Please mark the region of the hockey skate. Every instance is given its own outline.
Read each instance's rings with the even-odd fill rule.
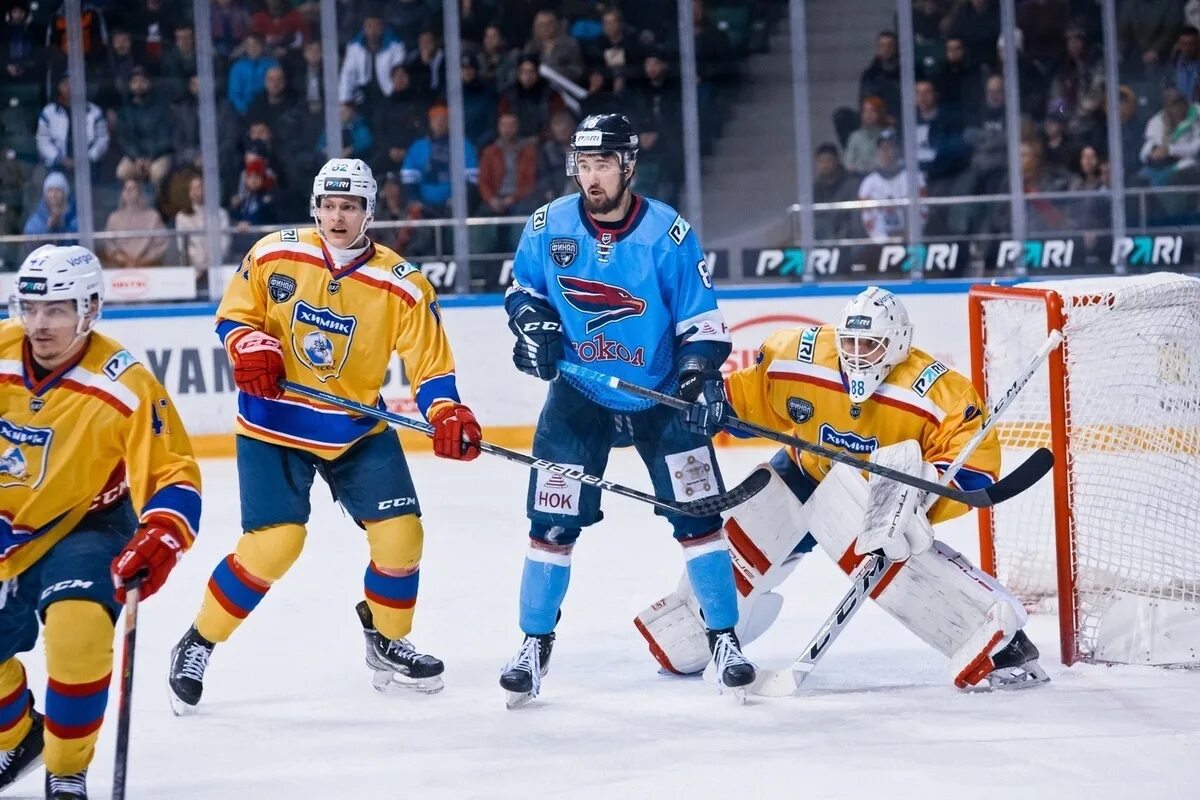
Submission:
[[[994,669],[984,677],[990,690],[1013,690],[1029,688],[1049,682],[1049,676],[1038,662],[1040,652],[1023,631],[1018,631],[1008,645],[991,657]]]
[[[372,614],[366,600],[358,602],[356,608],[363,630],[366,646],[365,659],[368,667],[374,671],[373,686],[377,691],[386,693],[395,688],[409,689],[428,694],[438,693],[445,687],[441,676],[444,671],[444,663],[435,657],[417,652],[406,638],[389,640],[375,629]]]
[[[0,752],[0,790],[12,784],[42,764],[44,729],[43,715],[31,709],[32,725],[29,731],[17,746],[10,750]]]
[[[511,709],[517,708],[526,704],[539,694],[541,678],[548,672],[549,661],[555,637],[554,632],[538,635],[526,635],[519,651],[505,666],[500,677],[500,686],[506,690],[506,708]]]
[[[756,667],[742,654],[740,643],[733,628],[720,630],[708,629],[707,634],[712,659],[705,675],[714,679],[723,694],[726,690],[740,703],[745,703],[747,687],[754,682],[756,675]]]
[[[194,713],[202,694],[204,675],[215,644],[203,638],[193,625],[171,651],[171,663],[168,679],[170,704],[175,715],[180,716]]]
[[[83,771],[65,776],[57,776],[47,771],[45,782],[45,800],[87,800],[86,777],[87,771],[86,767]]]

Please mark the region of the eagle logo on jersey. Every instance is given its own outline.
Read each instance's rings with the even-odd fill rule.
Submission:
[[[567,276],[558,276],[558,282],[562,290],[563,297],[574,309],[593,316],[586,323],[585,330],[589,334],[609,323],[642,315],[646,307],[646,301],[634,296],[624,288],[597,281]]]
[[[38,428],[15,425],[0,419],[0,448],[4,449],[0,455],[0,488],[18,486],[34,489],[38,487],[44,476],[48,459],[49,448],[53,435],[53,430],[48,428]]]
[[[298,301],[294,307],[292,322],[292,341],[293,349],[299,361],[313,372],[321,382],[338,378],[346,362],[357,323],[356,317],[336,315],[327,307],[316,308],[303,301]]]

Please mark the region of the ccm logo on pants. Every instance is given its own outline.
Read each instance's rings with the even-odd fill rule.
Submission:
[[[412,497],[406,497],[402,498],[394,498],[378,502],[378,510],[385,510],[395,508],[400,508],[416,505],[416,499]]]
[[[40,595],[41,599],[45,599],[54,593],[70,589],[87,589],[93,586],[93,581],[76,579],[71,579],[58,582],[46,588]]]

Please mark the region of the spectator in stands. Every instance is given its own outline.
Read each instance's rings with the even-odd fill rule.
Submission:
[[[323,103],[324,96],[323,73],[323,60],[321,42],[314,39],[305,43],[302,50],[302,61],[296,69],[290,82],[292,86],[299,87],[300,99],[303,103]]]
[[[1060,170],[1047,168],[1041,143],[1035,139],[1025,139],[1020,145],[1020,162],[1023,191],[1027,198],[1026,224],[1028,233],[1061,233],[1069,228],[1069,217],[1065,212],[1061,201],[1039,197],[1040,194],[1064,191],[1067,186],[1067,178]]]
[[[467,137],[476,148],[482,148],[492,141],[497,115],[498,96],[493,87],[480,77],[477,59],[471,55],[463,55],[461,64],[464,124]]]
[[[390,95],[380,100],[375,110],[373,130],[378,148],[378,153],[374,168],[377,173],[400,172],[409,148],[414,141],[426,134],[427,101],[411,84],[407,67],[396,64],[391,73],[392,89]]]
[[[386,10],[385,23],[403,43],[407,52],[411,52],[416,49],[420,33],[430,29],[436,23],[440,28],[441,18],[441,0],[391,0],[383,5]]]
[[[520,122],[520,136],[525,137],[541,137],[546,128],[550,115],[563,106],[561,98],[539,74],[537,61],[534,57],[526,56],[521,61],[518,67],[516,84],[502,96],[499,105],[499,113],[514,113]]]
[[[406,52],[404,44],[389,30],[385,28],[383,19],[377,11],[370,11],[363,21],[362,31],[347,43],[341,70],[339,85],[339,102],[353,101],[358,105],[374,103],[380,97],[390,95],[392,67],[405,62]]]
[[[948,19],[947,30],[948,35],[961,39],[976,63],[991,66],[996,65],[996,42],[1001,33],[1000,12],[996,0],[968,0],[959,4],[951,13]]]
[[[280,65],[267,69],[264,82],[264,91],[248,107],[246,116],[247,120],[264,122],[270,127],[276,139],[285,139],[296,122],[296,103],[288,89],[285,71]]]
[[[182,234],[180,249],[184,255],[185,263],[196,270],[198,283],[206,279],[208,267],[224,263],[232,238],[226,232],[230,226],[230,219],[226,209],[217,207],[219,225],[222,232],[220,238],[221,253],[210,259],[208,252],[208,239],[205,234],[204,183],[201,175],[193,174],[188,183],[188,205],[175,215],[174,228]]]
[[[58,83],[56,99],[44,107],[39,116],[35,138],[40,161],[49,170],[58,170],[69,172],[74,168],[73,147],[70,137],[70,97],[69,78],[65,73]],[[108,126],[103,113],[97,105],[88,101],[86,114],[88,153],[89,161],[94,165],[100,161],[108,150],[109,142]]]
[[[373,153],[374,139],[370,128],[360,115],[356,106],[352,103],[343,103],[340,107],[339,115],[342,127],[342,150],[339,157],[368,160]],[[324,153],[328,146],[323,132],[317,143],[317,151]]]
[[[538,203],[535,193],[537,174],[537,149],[533,143],[519,138],[518,120],[513,113],[500,114],[497,123],[497,139],[482,151],[479,166],[478,188],[482,203],[479,212],[487,216],[525,216],[531,213]],[[487,252],[508,252],[516,249],[513,235],[520,232],[508,226],[496,226],[490,229],[482,229],[476,238],[476,246]]]
[[[445,85],[445,59],[438,35],[429,29],[419,34],[416,55],[407,64],[412,81],[417,90],[432,99],[443,94]]]
[[[859,100],[872,96],[880,97],[884,103],[888,116],[899,119],[901,109],[900,88],[900,64],[897,38],[893,32],[885,31],[878,34],[876,38],[875,55],[871,63],[862,74],[859,85]]]
[[[42,198],[25,224],[22,232],[27,235],[78,233],[78,225],[74,203],[70,197],[70,188],[67,178],[62,172],[54,171],[48,174],[43,183]],[[62,241],[58,243],[65,245],[73,242]]]
[[[602,18],[602,35],[591,42],[585,50],[585,60],[589,67],[603,66],[615,75],[625,75],[627,70],[636,73],[638,64],[642,61],[643,47],[638,43],[635,32],[625,21],[624,16],[618,7],[611,7],[606,10]]]
[[[498,25],[489,25],[484,32],[481,54],[481,74],[485,81],[490,82],[498,94],[503,94],[515,84],[519,58],[519,51],[509,46]]]
[[[738,79],[740,67],[737,52],[725,31],[710,19],[704,0],[692,0],[695,31],[694,43],[698,70],[701,83],[698,89],[701,99],[701,115],[709,108],[718,113],[708,115],[709,125],[718,124],[722,121],[720,111],[726,100],[725,94],[734,87]],[[709,105],[709,101],[716,105]]]
[[[598,114],[611,113],[623,113],[623,102],[616,89],[614,77],[606,67],[595,67],[588,71],[586,84],[587,94],[580,104],[580,116],[585,117]]]
[[[183,24],[174,30],[172,45],[163,56],[161,67],[161,76],[158,81],[160,89],[167,100],[173,102],[183,99],[187,92],[187,83],[192,76],[197,74],[194,28],[189,24]]]
[[[1121,135],[1121,149],[1127,182],[1135,175],[1140,163],[1140,153],[1144,138],[1145,122],[1140,113],[1138,101],[1135,93],[1131,87],[1123,84],[1119,88]]]
[[[265,4],[251,19],[251,30],[262,39],[267,53],[282,63],[298,53],[304,42],[310,35],[308,23],[296,9],[286,7],[283,0],[265,0]]]
[[[1104,66],[1097,53],[1090,48],[1086,32],[1081,26],[1071,25],[1066,30],[1064,37],[1066,45],[1063,56],[1057,68],[1050,90],[1051,96],[1059,99],[1069,117],[1081,119],[1095,112],[1104,103]]]
[[[86,2],[81,2],[81,21],[84,57],[90,73],[91,68],[102,63],[106,57],[109,40],[107,21],[99,3]],[[66,16],[66,5],[64,1],[58,8],[46,29],[46,47],[52,51],[53,63],[65,64],[68,50]]]
[[[165,230],[165,225],[157,210],[147,204],[143,189],[143,184],[136,180],[124,180],[118,208],[109,215],[104,230],[108,232],[143,231]],[[106,267],[138,267],[161,266],[170,240],[165,236],[146,235],[107,239],[102,246]]]
[[[236,0],[214,0],[211,9],[211,20],[213,43],[216,54],[225,60],[231,58],[236,49],[240,47],[252,29],[251,17],[246,9]]]
[[[237,230],[245,231],[249,226],[270,224],[276,221],[274,189],[274,183],[269,174],[266,161],[262,159],[250,159],[241,173],[239,191],[230,200],[230,216]]]
[[[401,178],[397,172],[389,171],[384,173],[377,173],[380,187],[375,216],[376,222],[406,221],[412,218]],[[410,243],[414,229],[405,227],[394,228],[373,228],[371,235],[375,241],[391,248],[402,254],[410,252]]]
[[[0,237],[20,234],[23,226],[24,208],[24,198],[27,182],[25,171],[12,150],[0,156]],[[14,244],[0,244],[0,269],[12,269],[20,262],[22,247]]]
[[[1170,80],[1188,102],[1195,103],[1200,101],[1200,30],[1190,26],[1183,28],[1177,40],[1171,69]]]
[[[228,99],[237,111],[244,116],[248,110],[251,102],[264,91],[266,75],[269,70],[281,66],[275,58],[265,54],[262,39],[256,34],[250,33],[245,39],[242,50],[242,56],[235,61],[230,69],[228,85]]]
[[[525,56],[537,58],[537,62],[557,71],[570,80],[578,82],[583,76],[584,66],[582,53],[579,43],[564,31],[557,13],[553,10],[545,9],[536,14],[533,21],[532,34],[523,51]]]
[[[491,20],[495,19],[498,12],[496,0],[460,0],[460,34],[465,43],[471,43],[477,45],[481,42],[486,28]]]
[[[171,123],[172,145],[177,166],[201,169],[200,134],[199,79],[195,74],[188,79],[185,95],[171,107]],[[238,135],[242,125],[237,113],[224,97],[215,96],[217,137],[218,141],[218,163],[223,166],[229,165],[235,159]]]
[[[167,104],[152,94],[151,82],[145,67],[134,67],[130,82],[130,100],[119,112],[119,135],[124,154],[116,169],[117,178],[124,181],[151,181],[156,191],[172,164],[171,116]]]
[[[1144,166],[1140,174],[1153,185],[1184,182],[1191,183],[1200,150],[1200,105],[1188,102],[1177,88],[1170,86],[1163,90],[1163,108],[1149,120],[1146,125],[1140,157]]]
[[[2,77],[5,84],[37,84],[38,55],[30,23],[28,1],[18,0],[9,4],[5,17],[4,25],[0,32],[0,61],[3,65]]]
[[[900,142],[895,129],[885,129],[880,134],[877,144],[876,168],[863,179],[858,190],[858,199],[866,201],[877,201],[906,198],[908,194],[907,173],[901,155]],[[891,238],[904,238],[906,231],[906,207],[902,205],[867,208],[861,211],[862,226],[868,237],[876,242],[884,242]],[[924,197],[924,180],[918,175],[920,185],[919,194]]]
[[[943,64],[934,76],[933,81],[941,106],[962,119],[974,118],[980,111],[982,106],[985,75],[982,67],[974,63],[967,51],[964,41],[957,37],[949,37],[945,43]]]
[[[972,148],[971,168],[975,175],[975,194],[998,194],[1002,182],[1006,181],[1008,164],[1006,130],[1006,108],[1003,76],[993,75],[986,81],[983,110],[964,132],[964,138]]]
[[[273,190],[277,188],[287,189],[290,185],[285,177],[287,164],[271,128],[264,121],[250,121],[241,145],[242,154],[241,161],[242,168],[258,160],[264,161],[266,166],[265,173],[269,189]],[[307,208],[307,197],[304,202],[296,204]]]
[[[1015,32],[1017,59],[1017,69],[1021,114],[1031,117],[1035,121],[1041,121],[1047,107],[1048,95],[1048,84],[1044,76],[1023,52],[1023,36],[1019,28]],[[1007,55],[1007,48],[1002,36],[997,39],[996,48],[998,63],[992,72],[998,75],[1003,75],[1003,63]]]
[[[1096,148],[1089,145],[1082,148],[1074,165],[1072,173],[1069,178],[1068,188],[1072,191],[1098,191],[1105,187],[1101,169],[1102,161]]]
[[[846,169],[860,176],[864,176],[875,168],[878,137],[884,128],[890,126],[883,100],[876,96],[868,96],[862,100],[860,116],[860,125],[848,138],[844,155]]]
[[[679,82],[668,75],[668,65],[661,53],[651,53],[645,57],[640,78],[631,81],[626,90],[628,113],[639,133],[639,154],[636,180],[640,190],[662,201],[673,204],[683,180],[682,115]]]
[[[448,204],[451,198],[449,121],[447,108],[443,105],[436,105],[428,111],[429,135],[416,140],[409,149],[403,165],[402,178],[417,212],[424,218],[449,216]],[[463,142],[467,181],[474,185],[478,179],[478,168],[474,149],[469,142]]]
[[[915,88],[917,111],[916,130],[918,164],[931,196],[944,197],[970,194],[973,178],[969,170],[971,151],[963,136],[962,118],[940,106],[935,88],[930,81],[917,81]],[[930,232],[958,234],[966,233],[970,225],[971,206],[963,204],[948,207],[940,206],[930,220]]]
[[[139,55],[140,63],[156,76],[162,75],[159,71],[169,43],[177,27],[184,23],[184,18],[172,2],[161,0],[141,0],[141,2],[128,4],[133,6],[124,16],[123,24],[132,34],[136,51]]]
[[[1015,26],[1023,31],[1025,39],[1025,51],[1043,73],[1048,75],[1052,73],[1062,57],[1064,46],[1063,32],[1067,28],[1070,18],[1070,11],[1067,0],[1024,0],[1016,5],[1015,14]]]
[[[1143,80],[1155,81],[1160,72],[1161,64],[1165,62],[1183,24],[1183,4],[1178,0],[1139,0],[1139,2],[1123,2],[1118,4],[1118,40],[1124,46],[1122,72],[1130,71],[1140,64]]]
[[[575,193],[579,190],[574,178],[566,175],[565,167],[567,156],[570,150],[570,140],[577,124],[570,113],[564,110],[555,113],[550,120],[550,135],[540,146],[538,156],[538,182],[537,191],[538,203],[545,203],[562,196]]]
[[[134,69],[139,63],[133,52],[132,36],[129,31],[115,26],[111,31],[110,52],[97,97],[103,108],[118,108],[129,101],[129,83]]]
[[[939,42],[942,38],[941,28],[945,14],[938,0],[915,0],[913,7],[913,23],[915,43],[919,46]]]
[[[1051,107],[1043,122],[1041,139],[1043,160],[1047,169],[1061,172],[1064,176],[1078,159],[1076,148],[1067,136],[1067,128],[1070,118],[1065,101],[1058,99],[1051,102]]]
[[[824,143],[816,149],[814,159],[814,176],[813,197],[814,203],[829,203],[848,202],[856,200],[861,182],[859,178],[846,170],[840,159],[836,144]],[[819,241],[856,238],[859,233],[854,212],[846,210],[818,211],[814,212],[814,238]]]

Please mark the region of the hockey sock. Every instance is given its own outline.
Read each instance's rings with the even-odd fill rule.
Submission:
[[[559,610],[567,592],[570,577],[571,545],[555,545],[531,539],[523,570],[520,594],[520,628],[526,635],[540,635],[552,632],[557,622]]]
[[[719,530],[709,535],[682,542],[687,573],[694,593],[703,611],[706,625],[709,629],[720,630],[734,627],[738,620],[738,612],[732,564],[725,540]]]
[[[393,640],[405,637],[411,632],[419,582],[419,565],[423,544],[423,527],[417,515],[406,515],[399,517],[365,523],[371,556],[364,578],[364,593],[377,630],[386,638]]]
[[[92,759],[107,702],[112,670],[114,623],[107,609],[98,603],[86,600],[64,600],[51,604],[46,612],[45,631],[45,648],[48,676],[46,695],[44,760],[48,771],[58,775],[68,775],[84,770]]]
[[[241,538],[234,552],[217,565],[208,583],[202,605],[195,621],[195,626],[202,637],[213,642],[224,642],[260,602],[272,584],[286,573],[301,551],[306,534],[304,526],[296,524],[283,524],[246,533]]]
[[[28,689],[23,665],[14,657],[0,664],[0,751],[10,750],[16,747],[28,732],[32,723],[32,719],[29,713],[32,705],[32,696]]]

